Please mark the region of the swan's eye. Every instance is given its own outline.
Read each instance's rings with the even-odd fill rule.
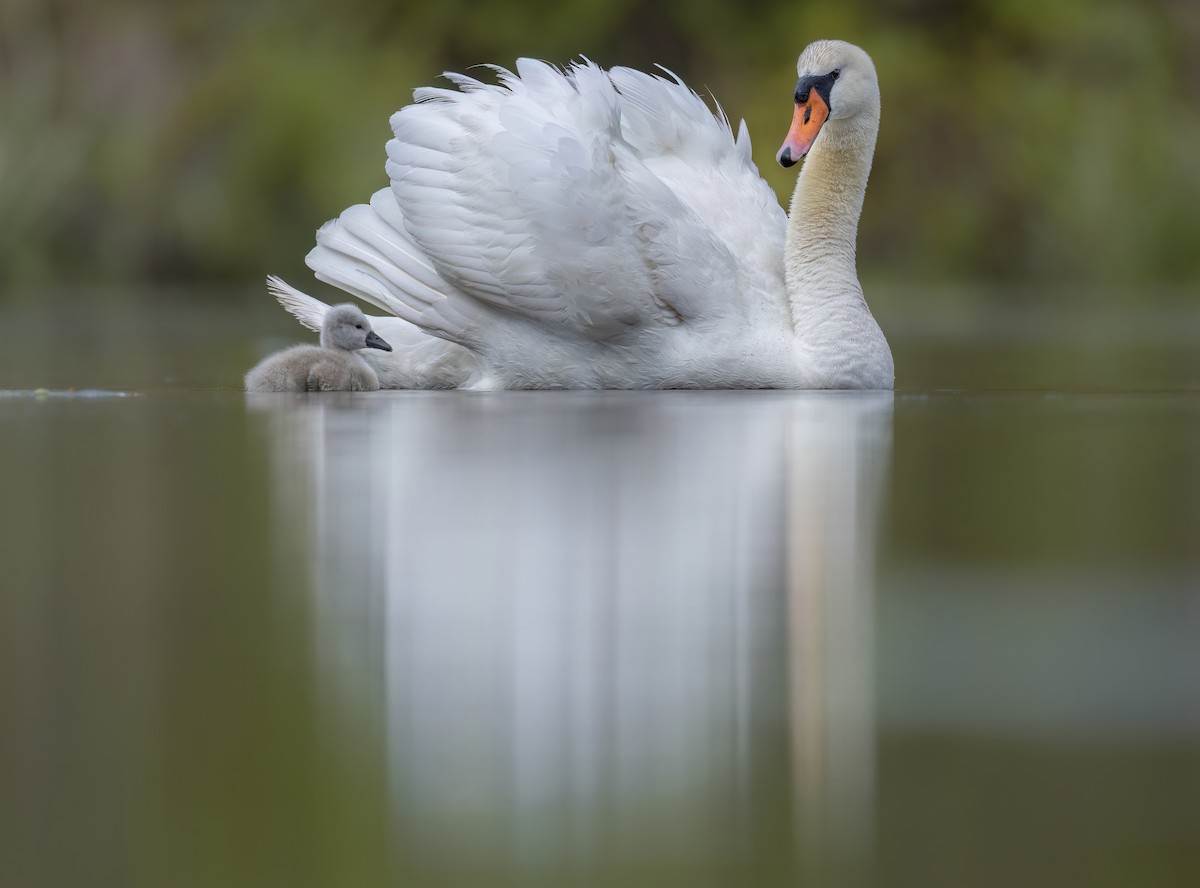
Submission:
[[[829,76],[832,81],[836,81],[840,75],[840,69],[836,69],[831,72]]]
[[[362,330],[363,328],[361,324],[356,324],[356,329]]]

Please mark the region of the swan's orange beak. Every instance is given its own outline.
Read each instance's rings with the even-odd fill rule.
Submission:
[[[810,150],[830,112],[829,106],[816,88],[810,88],[808,92],[808,100],[802,103],[796,102],[792,125],[777,156],[777,161],[784,167],[791,167]]]

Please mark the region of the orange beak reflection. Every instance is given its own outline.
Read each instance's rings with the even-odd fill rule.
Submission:
[[[811,148],[830,112],[829,106],[815,88],[810,88],[807,102],[796,104],[792,125],[782,146],[777,155],[777,160],[783,167],[790,167],[799,161]]]

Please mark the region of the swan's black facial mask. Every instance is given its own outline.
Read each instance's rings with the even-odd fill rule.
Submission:
[[[792,125],[783,145],[777,155],[777,161],[786,168],[793,165],[810,150],[821,128],[832,112],[831,97],[832,86],[841,72],[836,70],[828,74],[820,76],[805,76],[798,81],[795,93],[795,111]]]
[[[811,90],[815,90],[826,105],[832,108],[831,93],[833,85],[840,75],[840,70],[836,70],[825,75],[819,76],[808,75],[798,80],[795,93],[795,101],[797,105],[802,105],[810,101]]]

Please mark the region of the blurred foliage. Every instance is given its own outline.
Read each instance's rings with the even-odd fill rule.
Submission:
[[[582,53],[606,66],[664,64],[750,125],[759,166],[786,205],[795,175],[774,165],[773,154],[790,118],[795,56],[813,38],[836,36],[864,45],[878,63],[884,102],[880,142],[861,232],[863,276],[898,282],[957,280],[1075,285],[1075,292],[1133,293],[1142,283],[1177,299],[1200,274],[1200,7],[1190,0],[906,0],[797,3],[791,0],[530,0],[503,3],[286,0],[0,0],[0,293],[48,283],[258,279],[267,269],[298,276],[317,225],[381,186],[388,116],[442,71],[529,55],[563,63]]]

